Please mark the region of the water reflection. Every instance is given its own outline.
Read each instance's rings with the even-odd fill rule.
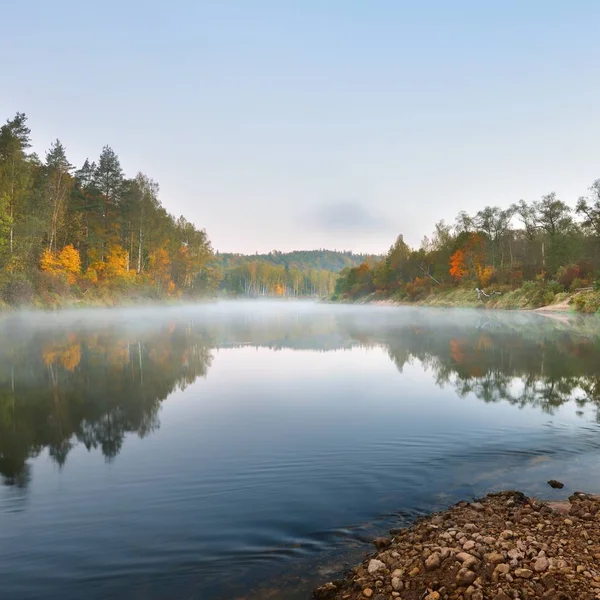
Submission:
[[[159,427],[159,406],[170,394],[207,375],[216,349],[247,346],[327,352],[359,346],[383,346],[400,372],[417,360],[441,387],[451,386],[459,396],[473,395],[485,402],[508,402],[520,407],[529,405],[549,413],[574,398],[580,407],[592,402],[600,408],[600,324],[595,318],[573,317],[552,318],[536,315],[405,309],[322,307],[309,311],[287,306],[263,311],[248,309],[246,304],[228,312],[211,306],[200,310],[165,311],[160,317],[146,318],[142,310],[104,314],[92,321],[84,316],[46,319],[23,316],[0,320],[0,473],[6,485],[26,488],[31,475],[28,461],[45,450],[60,468],[76,444],[83,444],[87,449],[100,451],[107,461],[116,458],[128,433],[144,438]]]

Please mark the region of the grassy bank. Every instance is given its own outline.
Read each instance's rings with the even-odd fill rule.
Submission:
[[[371,294],[355,301],[361,303],[382,303],[445,307],[456,307],[510,310],[530,310],[546,308],[550,310],[575,312],[591,314],[600,312],[600,290],[593,289],[573,292],[566,292],[555,289],[551,284],[534,282],[528,282],[517,289],[501,288],[486,290],[489,297],[479,296],[473,287],[455,287],[433,288],[413,297],[404,293],[388,296],[377,294]]]

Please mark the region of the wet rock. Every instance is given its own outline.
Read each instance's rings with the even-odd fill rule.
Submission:
[[[391,542],[390,538],[384,537],[377,537],[373,542],[376,548],[381,551],[382,550],[389,548],[391,546]]]
[[[324,585],[315,589],[313,593],[313,597],[317,600],[328,600],[335,597],[338,590],[337,586],[332,583],[333,582],[329,582]]]
[[[385,569],[386,567],[385,563],[379,560],[375,559],[371,559],[368,565],[367,570],[369,574],[373,574],[380,570]]]
[[[564,484],[559,481],[552,479],[547,482],[549,486],[555,489],[560,489],[564,488]]]

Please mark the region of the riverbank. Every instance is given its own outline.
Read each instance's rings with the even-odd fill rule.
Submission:
[[[390,530],[390,537],[377,538],[374,542],[377,550],[349,572],[345,578],[326,583],[314,591],[314,598],[321,600],[388,600],[511,600],[516,599],[567,600],[598,600],[600,594],[600,497],[575,492],[566,502],[546,503],[513,490],[489,495],[475,502],[461,502],[445,511],[421,519],[406,529]]]
[[[597,313],[600,309],[600,292],[592,289],[569,293],[565,292],[556,293],[533,286],[524,286],[513,290],[505,290],[498,293],[490,292],[488,296],[478,295],[477,291],[471,288],[451,288],[438,291],[412,299],[404,297],[382,297],[376,294],[372,294],[353,300],[346,301],[359,304],[392,305],[427,306],[445,308],[468,308],[514,310],[528,310],[562,312],[575,312],[587,314]]]

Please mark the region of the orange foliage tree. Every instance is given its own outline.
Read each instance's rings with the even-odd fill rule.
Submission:
[[[467,275],[468,271],[466,267],[465,257],[465,253],[462,249],[458,249],[450,258],[450,275],[457,281],[463,278]]]
[[[81,271],[81,261],[79,251],[71,244],[66,246],[58,253],[46,249],[42,254],[40,261],[40,267],[42,271],[48,272],[54,275],[64,276],[70,284],[74,284]]]

